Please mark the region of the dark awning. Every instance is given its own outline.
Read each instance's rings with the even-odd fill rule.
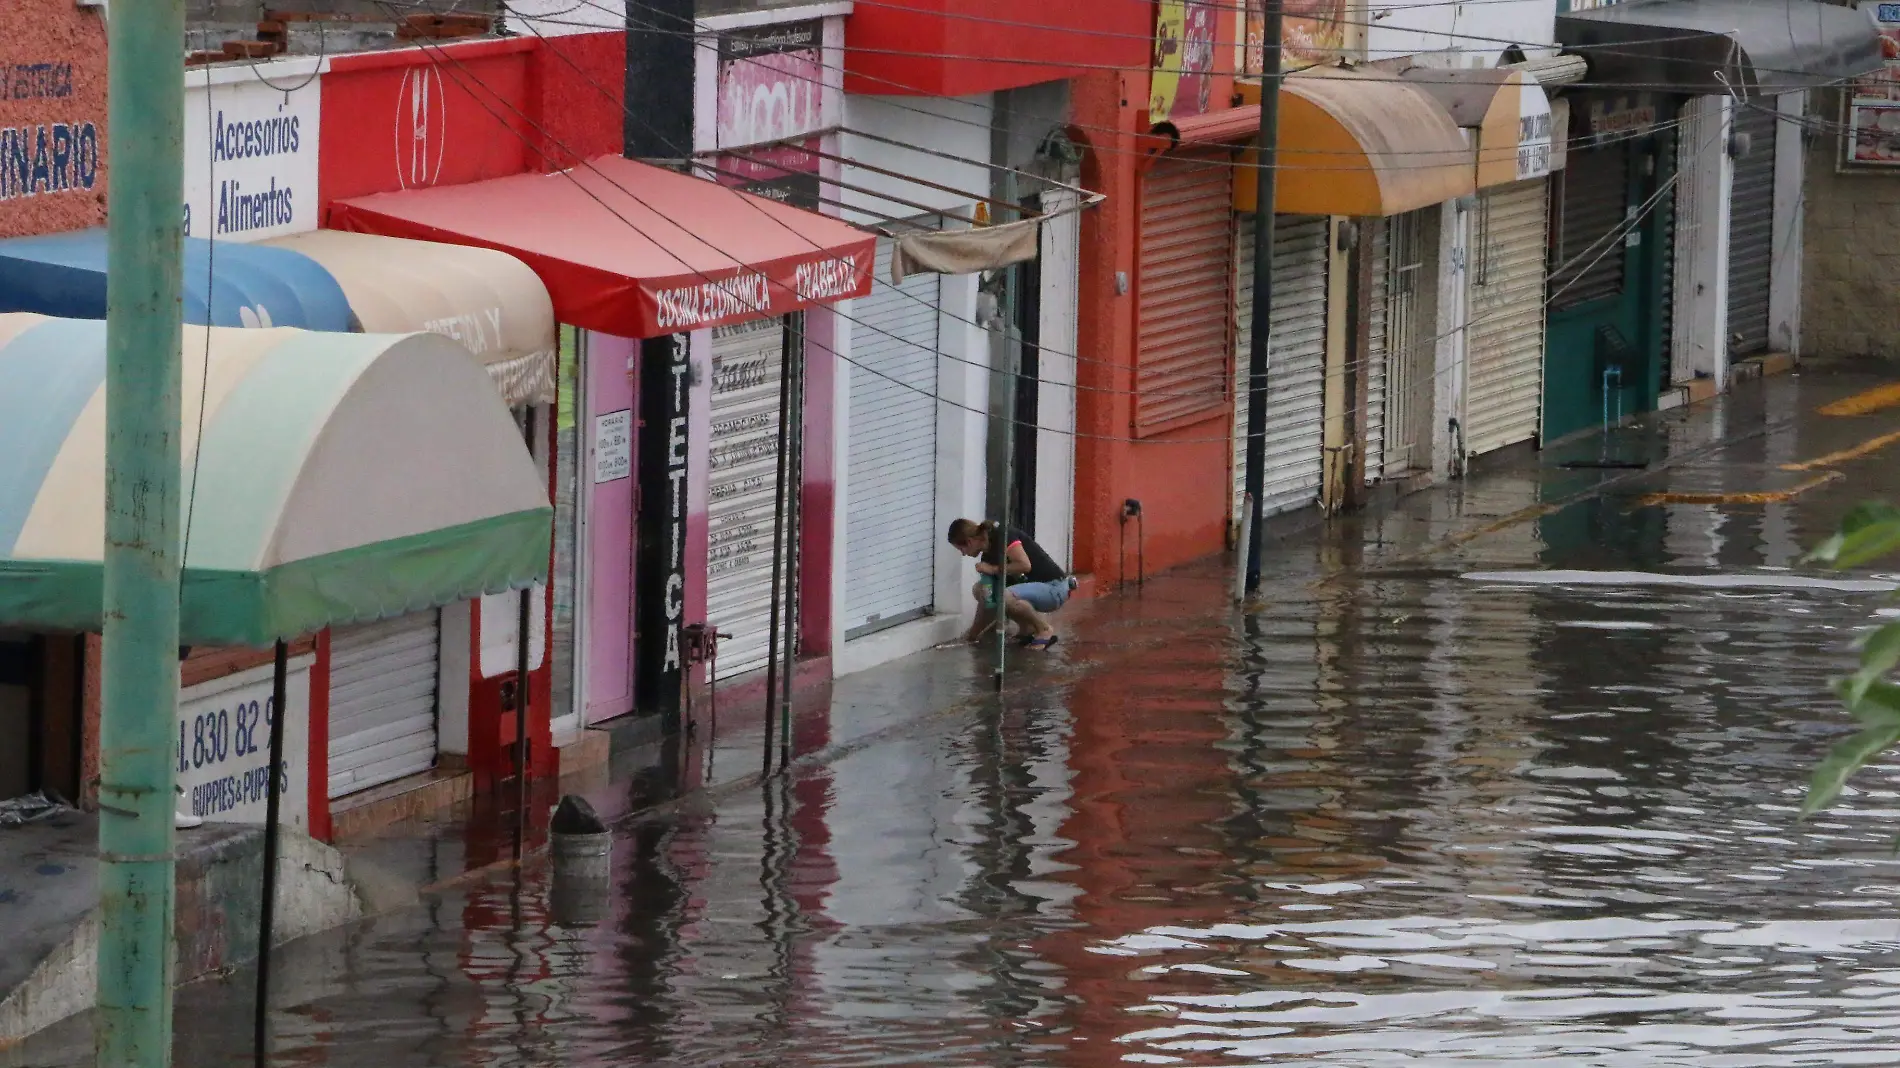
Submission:
[[[1732,88],[1748,96],[1764,95],[1862,75],[1881,66],[1882,58],[1877,32],[1866,12],[1813,0],[1650,0],[1557,15],[1556,37],[1566,50],[1588,58],[1591,82],[1694,94],[1727,94]]]

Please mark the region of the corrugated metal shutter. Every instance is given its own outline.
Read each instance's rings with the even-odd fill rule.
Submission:
[[[1377,483],[1384,475],[1387,365],[1388,359],[1387,325],[1388,249],[1387,227],[1383,219],[1369,219],[1364,222],[1367,253],[1371,258],[1371,290],[1363,302],[1369,321],[1367,350],[1362,370],[1367,381],[1362,443],[1365,454],[1365,480]]]
[[[437,703],[440,636],[438,610],[432,610],[365,625],[337,628],[331,633],[328,796],[335,798],[428,770],[434,765],[437,749]]]
[[[1139,316],[1134,427],[1137,434],[1157,433],[1187,418],[1226,410],[1232,273],[1232,165],[1228,153],[1163,158],[1143,180],[1140,254],[1138,268]]]
[[[1627,140],[1600,147],[1568,153],[1562,179],[1562,210],[1553,243],[1554,257],[1549,283],[1553,308],[1563,309],[1622,294],[1625,262],[1624,239],[1620,231],[1627,214],[1630,144]]]
[[[888,285],[892,243],[884,239],[878,245],[873,294],[854,302],[853,363],[850,373],[846,522],[847,544],[866,550],[853,556],[845,576],[845,632],[848,639],[928,614],[934,603],[936,543],[936,394],[941,275],[915,274],[896,287]]]
[[[1322,476],[1327,252],[1327,219],[1322,216],[1280,216],[1275,226],[1274,297],[1270,343],[1263,508],[1266,515],[1299,508],[1318,499]],[[1255,238],[1252,216],[1237,217],[1235,305],[1236,315],[1236,418],[1234,440],[1234,496],[1237,514],[1244,498],[1246,433],[1249,400],[1247,368],[1252,331]]]
[[[1750,152],[1735,161],[1731,193],[1727,327],[1731,359],[1765,352],[1769,345],[1769,298],[1773,248],[1775,163],[1778,122],[1778,99],[1768,97],[1734,106],[1733,130],[1750,135]]]
[[[1480,198],[1468,337],[1470,368],[1466,391],[1466,449],[1473,456],[1536,437],[1539,428],[1544,348],[1544,297],[1548,179],[1538,179],[1487,190]]]
[[[778,489],[778,445],[781,366],[784,358],[783,323],[774,318],[714,328],[712,348],[713,380],[710,408],[709,535],[707,613],[709,622],[733,637],[720,644],[717,666],[719,679],[763,667],[768,659],[775,513]]]

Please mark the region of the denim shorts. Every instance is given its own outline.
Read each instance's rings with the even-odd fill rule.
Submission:
[[[1066,603],[1072,588],[1070,579],[1065,578],[1047,582],[1023,582],[1008,587],[1008,591],[1040,613],[1051,613],[1059,609]]]

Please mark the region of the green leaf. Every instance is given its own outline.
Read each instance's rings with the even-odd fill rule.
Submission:
[[[1870,685],[1858,701],[1848,704],[1848,711],[1865,726],[1879,726],[1891,723],[1900,723],[1900,685],[1884,681],[1879,681]],[[1836,690],[1844,699],[1852,679],[1843,679],[1837,684]]]
[[[1844,685],[1841,696],[1850,709],[1859,705],[1871,687],[1882,679],[1900,663],[1900,623],[1890,623],[1876,629],[1861,641],[1861,667]]]
[[[1900,516],[1865,525],[1851,532],[1846,532],[1830,563],[1837,568],[1853,567],[1888,556],[1900,550]]]
[[[1870,500],[1857,505],[1843,518],[1838,532],[1825,540],[1804,558],[1804,562],[1829,564],[1838,567],[1853,566],[1850,562],[1841,559],[1842,554],[1850,550],[1850,540],[1860,536],[1864,539],[1856,545],[1865,545],[1866,532],[1877,527],[1900,524],[1900,508],[1884,501]]]
[[[1814,772],[1799,817],[1805,818],[1826,807],[1836,799],[1849,778],[1881,752],[1900,740],[1900,718],[1891,722],[1868,726],[1855,735],[1837,744]]]

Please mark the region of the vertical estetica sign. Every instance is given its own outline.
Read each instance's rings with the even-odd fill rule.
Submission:
[[[675,721],[681,709],[684,679],[680,629],[685,609],[685,545],[687,506],[688,418],[690,379],[690,335],[681,333],[643,340],[640,349],[638,455],[641,459],[635,570],[636,606],[636,708],[644,714],[658,713]]]

